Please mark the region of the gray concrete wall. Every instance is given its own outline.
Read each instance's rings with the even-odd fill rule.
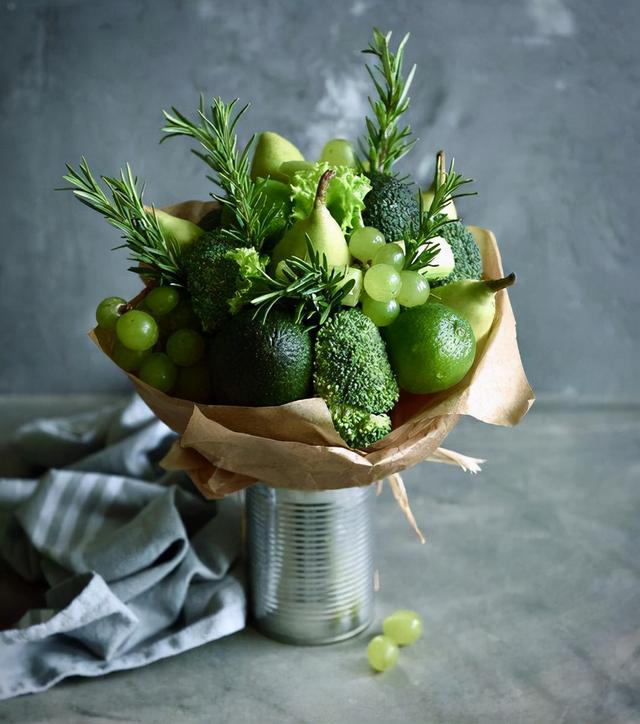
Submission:
[[[3,222],[0,233],[0,392],[104,391],[126,387],[124,377],[94,350],[86,337],[97,301],[108,294],[133,294],[137,285],[122,252],[111,252],[118,234],[68,195],[54,192],[67,162],[86,154],[94,170],[112,175],[128,160],[148,183],[147,198],[160,205],[188,198],[206,198],[210,190],[202,165],[179,140],[158,148],[162,107],[193,108],[199,91],[253,102],[241,132],[268,129],[280,131],[313,156],[331,136],[356,137],[362,130],[369,87],[358,50],[366,46],[372,25],[412,34],[407,60],[419,63],[410,120],[421,141],[407,166],[421,183],[429,176],[432,153],[440,146],[456,156],[459,168],[476,179],[480,196],[464,204],[465,221],[493,228],[501,245],[506,269],[518,272],[519,282],[512,295],[526,368],[536,391],[571,396],[637,398],[636,378],[640,353],[637,231],[640,227],[637,165],[640,147],[639,57],[640,5],[636,0],[467,0],[278,2],[241,0],[147,1],[5,0],[0,8],[0,192]]]

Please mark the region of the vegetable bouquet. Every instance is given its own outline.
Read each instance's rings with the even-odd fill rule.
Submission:
[[[143,202],[143,186],[128,166],[116,177],[95,177],[84,158],[77,168],[68,164],[65,179],[75,196],[118,229],[143,288],[132,301],[110,296],[98,304],[94,339],[130,377],[153,410],[182,435],[165,464],[186,469],[205,494],[218,497],[260,479],[274,485],[305,488],[340,487],[372,483],[426,458],[473,468],[474,461],[438,447],[462,413],[500,424],[515,424],[534,399],[521,367],[515,339],[515,324],[505,289],[515,281],[515,275],[504,276],[492,233],[463,225],[455,206],[459,197],[471,194],[471,182],[438,152],[432,181],[425,189],[393,170],[400,159],[415,150],[410,127],[403,122],[415,69],[403,70],[406,36],[394,50],[390,36],[374,29],[366,67],[373,84],[370,116],[363,120],[364,135],[356,146],[344,139],[329,139],[317,160],[307,160],[293,143],[274,132],[259,133],[241,147],[236,130],[248,107],[214,98],[189,116],[174,108],[164,114],[163,140],[188,137],[217,189],[209,203],[187,202],[162,211]]]

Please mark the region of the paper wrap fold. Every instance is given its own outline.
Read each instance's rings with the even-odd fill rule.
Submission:
[[[437,395],[421,396],[403,394],[392,414],[393,430],[389,435],[366,450],[357,451],[348,448],[333,426],[327,406],[321,398],[311,398],[276,407],[244,407],[201,405],[171,397],[129,375],[140,395],[157,416],[181,436],[163,461],[165,468],[186,470],[205,497],[220,497],[248,486],[259,480],[273,486],[313,490],[364,485],[387,478],[424,460],[454,463],[472,471],[476,461],[439,447],[462,415],[469,415],[485,422],[500,425],[515,425],[526,413],[535,399],[523,370],[516,339],[516,324],[507,291],[502,289],[496,295],[496,314],[490,334],[468,374],[457,386]],[[499,250],[492,231],[470,226],[481,251],[485,278],[501,278],[503,274]],[[190,201],[170,207],[165,211],[197,223],[213,209],[213,204]],[[108,340],[96,328],[90,336],[107,355],[110,351]]]

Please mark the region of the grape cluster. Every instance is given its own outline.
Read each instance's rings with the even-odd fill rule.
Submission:
[[[162,286],[151,289],[135,306],[119,297],[109,297],[100,302],[96,310],[96,320],[100,329],[113,336],[111,357],[121,368],[130,373],[136,373],[142,381],[163,392],[196,402],[207,402],[210,396],[210,383],[208,370],[204,360],[206,344],[200,325],[188,299],[182,298],[179,290],[171,286]]]
[[[363,312],[380,328],[392,323],[400,313],[401,307],[409,308],[422,305],[428,300],[430,290],[428,281],[417,271],[405,270],[405,254],[402,244],[397,242],[387,243],[381,232],[373,227],[362,227],[352,232],[349,243],[349,249],[353,258],[362,265],[364,271],[363,284],[363,291],[360,298]]]

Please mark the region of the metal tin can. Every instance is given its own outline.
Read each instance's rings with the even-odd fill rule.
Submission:
[[[274,488],[257,483],[246,491],[247,550],[251,612],[255,623],[260,630],[271,637],[288,643],[312,645],[336,642],[355,635],[369,626],[373,617],[374,538],[373,525],[373,506],[376,494],[373,486],[321,491],[302,491]]]

